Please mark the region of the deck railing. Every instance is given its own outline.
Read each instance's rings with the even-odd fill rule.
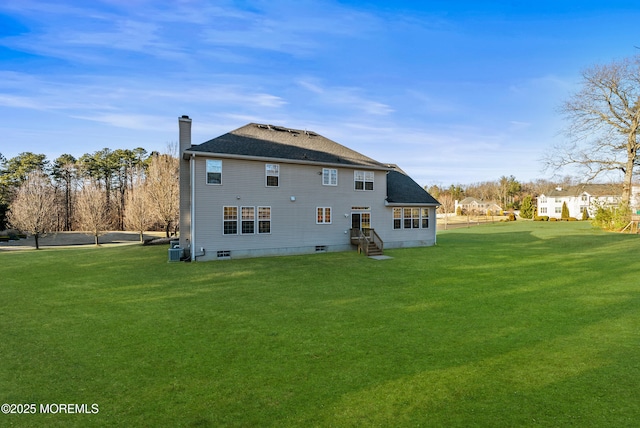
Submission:
[[[380,236],[376,233],[374,229],[370,228],[359,229],[353,228],[350,232],[351,242],[358,247],[358,252],[364,252],[367,256],[369,254],[370,243],[373,243],[381,251],[383,251],[384,244]]]

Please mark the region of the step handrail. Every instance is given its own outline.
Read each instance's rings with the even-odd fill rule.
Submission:
[[[351,234],[350,234],[352,241],[356,238],[357,242],[358,252],[360,253],[364,251],[367,256],[369,255],[369,244],[372,243],[382,252],[384,244],[380,236],[376,233],[374,229],[357,229],[351,229]],[[365,230],[368,232],[369,236],[365,235]]]

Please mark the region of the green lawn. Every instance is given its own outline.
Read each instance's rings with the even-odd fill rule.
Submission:
[[[520,221],[439,232],[437,247],[385,251],[394,259],[375,261],[353,252],[187,264],[167,264],[167,247],[81,248],[0,253],[0,403],[41,404],[75,403],[100,406],[98,414],[0,414],[0,426],[238,426],[334,426],[457,426],[461,427],[572,426],[618,427],[637,426],[640,420],[640,262],[640,236],[611,234],[593,230],[587,222],[556,223]]]

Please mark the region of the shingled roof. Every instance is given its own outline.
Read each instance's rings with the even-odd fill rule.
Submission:
[[[291,129],[279,126],[251,123],[242,127],[198,145],[191,146],[186,152],[204,153],[253,158],[261,158],[302,162],[365,167],[375,169],[388,169],[387,166],[311,131]]]
[[[581,184],[564,188],[557,188],[547,193],[546,196],[551,197],[565,197],[578,196],[584,193],[586,193],[592,196],[618,196],[622,194],[622,184],[607,184],[589,183],[587,184]]]
[[[206,153],[211,155],[255,159],[289,160],[293,162],[327,164],[338,166],[349,166],[388,171],[387,178],[387,204],[398,204],[440,205],[435,199],[396,165],[384,164],[357,152],[311,131],[291,129],[279,126],[251,123],[198,145],[194,145],[185,151],[185,157],[192,153]]]
[[[440,205],[440,203],[422,187],[407,175],[400,168],[396,168],[388,172],[387,177],[387,203],[391,205],[405,205],[409,204],[420,205]]]

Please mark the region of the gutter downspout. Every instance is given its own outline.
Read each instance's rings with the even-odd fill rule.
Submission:
[[[190,213],[191,220],[190,229],[190,236],[191,240],[190,247],[190,256],[192,262],[196,260],[195,251],[195,229],[196,231],[195,222],[196,222],[195,217],[195,201],[195,154],[191,154],[189,161],[190,168],[190,189],[191,193],[190,200],[191,198],[190,208],[191,212]]]

